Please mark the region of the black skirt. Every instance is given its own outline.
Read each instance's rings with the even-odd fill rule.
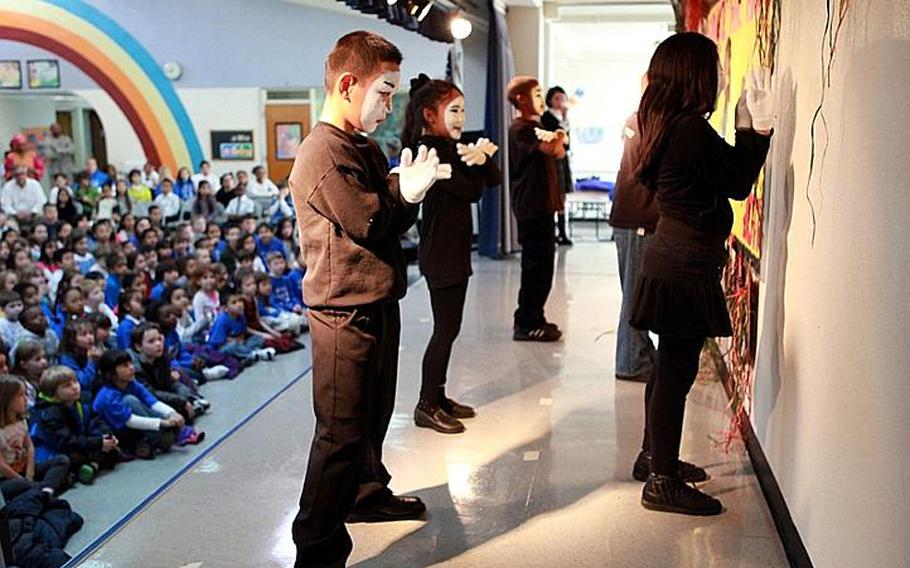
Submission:
[[[729,312],[720,282],[726,257],[723,236],[707,234],[688,227],[681,222],[661,219],[654,237],[646,252],[641,276],[636,284],[630,323],[635,328],[669,336],[726,337],[732,335]]]

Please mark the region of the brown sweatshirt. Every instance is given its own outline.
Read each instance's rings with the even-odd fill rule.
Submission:
[[[388,161],[375,142],[359,134],[351,134],[320,121],[299,147],[289,180],[289,185],[297,214],[301,245],[307,269],[303,284],[304,300],[310,309],[346,308],[402,298],[407,288],[405,259],[400,244],[400,237],[416,220],[418,207],[407,204],[399,195],[397,175],[389,175]]]

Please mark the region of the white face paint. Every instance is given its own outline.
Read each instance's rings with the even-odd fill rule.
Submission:
[[[546,109],[545,99],[541,88],[538,86],[533,88],[531,92],[532,104],[534,110],[537,115],[542,115]]]
[[[384,72],[377,77],[367,88],[361,111],[361,121],[362,131],[366,133],[372,133],[385,119],[392,110],[392,102],[393,96],[399,89],[401,77],[400,72]]]
[[[449,102],[446,106],[444,110],[445,127],[450,137],[455,140],[460,140],[464,129],[465,119],[464,97],[458,96]]]

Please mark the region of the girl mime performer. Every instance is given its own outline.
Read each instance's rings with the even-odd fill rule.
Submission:
[[[646,509],[695,515],[716,515],[724,510],[720,501],[685,483],[708,478],[703,469],[678,460],[686,397],[697,374],[700,351],[706,337],[730,336],[733,331],[719,279],[727,257],[725,246],[734,219],[728,199],[744,200],[749,194],[768,152],[773,116],[767,77],[756,81],[736,107],[736,146],[730,147],[707,122],[719,93],[719,68],[717,47],[711,40],[697,33],[680,33],[662,42],[653,55],[648,72],[649,83],[640,104],[641,149],[638,172],[644,185],[657,192],[660,220],[652,241],[645,254],[642,273],[636,287],[631,318],[632,326],[659,334],[658,361],[646,390],[646,427],[643,448],[632,472],[636,479],[646,480],[641,501]]]
[[[435,149],[441,161],[452,165],[452,179],[437,182],[423,202],[423,220],[420,230],[419,263],[429,288],[434,321],[434,329],[423,359],[423,372],[420,399],[415,412],[415,424],[449,434],[464,432],[465,426],[459,419],[472,418],[476,414],[472,408],[453,401],[445,393],[446,374],[453,344],[460,330],[469,277],[472,273],[470,257],[473,231],[471,205],[481,198],[485,186],[499,184],[500,171],[491,158],[498,148],[483,137],[473,144],[460,144],[465,118],[464,96],[456,86],[447,81],[433,80],[422,74],[411,82],[410,97],[401,138],[403,147],[415,150],[420,145]]]

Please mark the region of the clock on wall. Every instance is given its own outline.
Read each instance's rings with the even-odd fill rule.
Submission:
[[[182,66],[175,61],[171,61],[164,63],[163,68],[164,73],[166,77],[170,80],[175,80],[179,79],[182,74]]]

